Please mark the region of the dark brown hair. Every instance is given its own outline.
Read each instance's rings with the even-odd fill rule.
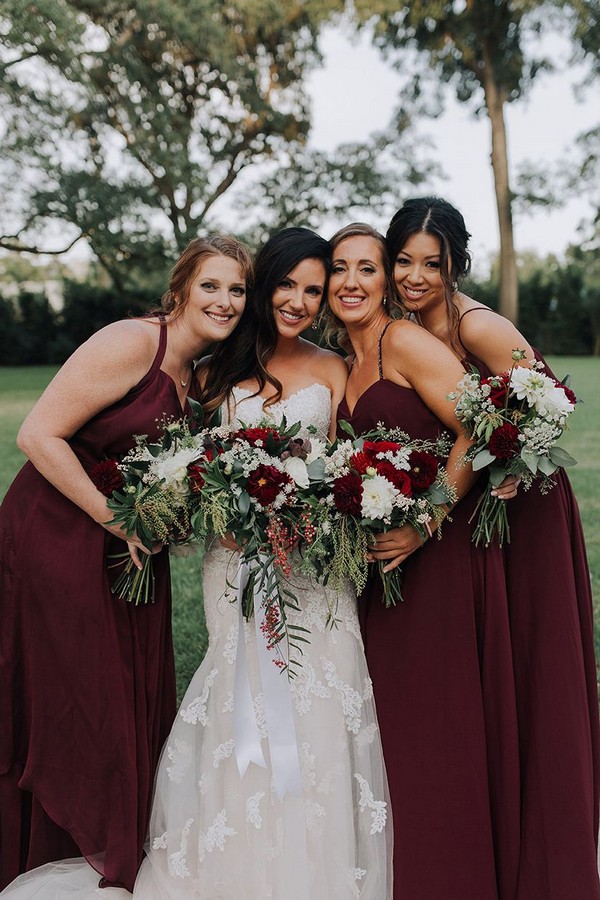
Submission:
[[[278,232],[266,242],[257,255],[255,262],[254,287],[239,325],[227,339],[216,346],[204,370],[203,387],[200,400],[208,416],[228,399],[234,386],[246,380],[256,379],[258,387],[255,393],[259,394],[267,383],[273,385],[274,393],[268,405],[280,400],[282,392],[282,384],[268,372],[268,364],[276,349],[278,336],[273,309],[272,298],[279,283],[298,265],[307,258],[323,262],[326,277],[325,291],[330,268],[331,252],[328,242],[312,231],[301,227],[290,227]]]
[[[440,273],[444,286],[444,296],[450,327],[451,342],[454,350],[462,355],[463,351],[458,336],[459,312],[454,301],[454,296],[459,280],[469,274],[471,265],[471,256],[467,246],[470,236],[461,213],[446,200],[433,196],[408,200],[393,216],[386,235],[386,242],[392,269],[399,254],[411,236],[417,233],[426,233],[438,238],[440,243]]]

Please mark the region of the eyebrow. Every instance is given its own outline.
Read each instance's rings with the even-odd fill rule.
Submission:
[[[397,258],[402,255],[403,255],[412,259],[412,255],[404,250],[399,250],[396,257]],[[423,257],[427,260],[432,259],[440,259],[442,254],[438,254],[434,254]]]
[[[369,258],[358,259],[358,263],[361,264],[367,263],[376,267],[381,264]],[[332,265],[338,263],[343,263],[347,264],[347,260],[343,258],[332,259]]]
[[[222,279],[214,277],[209,274],[207,274],[202,276],[198,276],[198,280],[203,281],[207,280],[219,285],[224,283]],[[234,281],[236,282],[231,282],[231,286],[241,286],[245,287],[245,281]]]

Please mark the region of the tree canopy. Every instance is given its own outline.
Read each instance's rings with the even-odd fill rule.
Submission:
[[[21,188],[2,200],[1,217],[17,223],[1,238],[3,247],[61,252],[84,236],[107,269],[116,276],[120,261],[146,266],[150,260],[179,250],[209,218],[213,209],[244,168],[272,159],[290,141],[304,141],[309,127],[309,109],[302,76],[319,58],[316,40],[320,23],[341,5],[336,2],[253,0],[240,4],[224,4],[215,0],[141,0],[135,8],[114,0],[39,0],[34,7],[22,0],[5,0],[0,18],[4,46],[0,53],[0,112],[3,123],[3,176]]]
[[[528,91],[539,72],[552,68],[552,61],[540,54],[539,36],[546,25],[565,26],[581,56],[593,55],[593,35],[598,35],[599,16],[595,0],[417,0],[400,5],[392,0],[354,0],[358,21],[372,27],[375,43],[400,67],[406,63],[406,49],[416,51],[417,69],[403,97],[405,104],[427,108],[423,101],[429,92],[439,99],[441,83],[453,86],[459,101],[470,103],[476,114],[487,113],[491,128],[491,164],[493,170],[500,239],[500,311],[514,322],[518,320],[518,286],[512,220],[513,189],[505,124],[505,105],[520,99]],[[535,178],[529,173],[523,180],[531,194],[530,199],[543,199]],[[439,113],[439,105],[432,110]]]

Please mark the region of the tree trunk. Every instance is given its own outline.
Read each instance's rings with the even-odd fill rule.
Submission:
[[[518,283],[511,210],[512,195],[509,184],[507,142],[503,108],[504,98],[493,77],[493,72],[487,72],[484,81],[485,102],[491,125],[491,142],[492,148],[491,157],[497,206],[500,241],[500,283],[499,312],[516,325],[518,324]]]

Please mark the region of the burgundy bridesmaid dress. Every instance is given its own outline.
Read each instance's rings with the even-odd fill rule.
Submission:
[[[155,767],[176,711],[168,556],[165,550],[155,558],[156,603],[136,607],[110,593],[107,554],[124,551],[125,544],[110,535],[56,489],[28,462],[16,477],[0,509],[0,886],[6,885],[21,872],[56,859],[84,855],[104,878],[103,883],[132,889],[145,841]],[[167,329],[163,322],[156,358],[147,374],[124,398],[98,414],[76,433],[69,443],[86,469],[104,458],[117,458],[131,448],[133,434],[157,435],[164,416],[181,418],[182,412],[174,382],[160,367],[166,349]]]
[[[518,876],[519,848],[520,776],[512,655],[502,554],[498,549],[482,550],[471,544],[469,520],[480,492],[476,486],[452,511],[452,520],[444,523],[442,540],[430,539],[402,565],[404,602],[390,609],[383,607],[379,577],[373,576],[360,600],[367,660],[373,683],[391,794],[394,829],[394,899],[403,900],[514,900]],[[350,422],[357,433],[367,432],[381,422],[388,427],[400,427],[414,438],[435,439],[445,428],[414,391],[381,378],[363,393],[351,414],[344,399],[337,416]]]
[[[597,850],[600,759],[597,681],[594,653],[592,595],[583,534],[577,503],[565,470],[557,470],[554,487],[543,495],[535,484],[508,503],[511,539],[504,549],[518,729],[521,794],[519,879],[515,900],[593,900],[600,897],[597,869]],[[485,378],[492,374],[482,361],[466,353],[464,367],[475,366]]]
[[[359,601],[368,663],[373,682],[391,793],[395,836],[394,900],[600,900],[596,862],[598,775],[598,721],[589,578],[577,508],[564,472],[559,474],[557,487],[544,497],[534,488],[509,504],[512,544],[503,552],[496,546],[476,549],[471,541],[473,511],[486,481],[485,475],[452,511],[452,521],[444,523],[442,540],[430,539],[402,565],[404,603],[390,609],[384,608],[378,576],[373,576]],[[362,394],[351,413],[344,399],[337,413],[361,434],[381,423],[402,429],[415,438],[435,438],[444,428],[415,392],[386,380],[380,367],[380,378]]]

